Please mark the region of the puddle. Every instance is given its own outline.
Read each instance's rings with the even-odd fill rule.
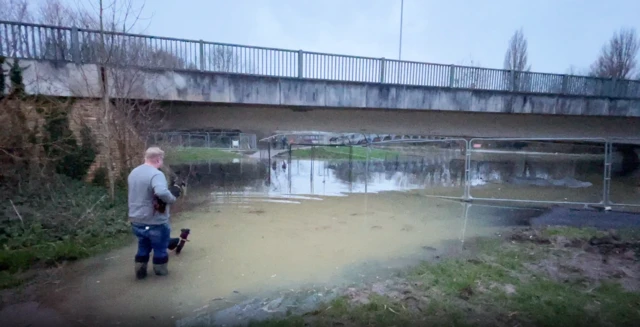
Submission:
[[[431,195],[462,196],[465,169],[456,161],[459,156],[445,153],[439,156],[405,160],[365,162],[301,160],[283,161],[240,160],[234,163],[200,163],[174,167],[182,177],[187,176],[189,186],[186,198],[203,198],[197,210],[183,211],[172,227],[175,236],[181,228],[191,228],[190,240],[179,257],[171,254],[169,265],[170,275],[165,277],[150,276],[145,281],[135,281],[133,270],[134,244],[113,252],[72,265],[60,283],[50,289],[45,304],[55,308],[71,322],[89,325],[145,325],[151,323],[170,327],[180,319],[232,305],[275,290],[300,290],[311,285],[338,285],[361,281],[433,257],[437,252],[461,246],[465,238],[493,234],[509,226],[528,224],[529,220],[542,214],[542,209],[517,205],[472,205],[466,212],[463,204],[453,200],[435,198]],[[593,177],[598,166],[574,159],[555,163],[528,161],[526,171],[536,170],[536,176],[570,177],[593,185],[581,188],[509,184],[522,168],[519,163],[477,161],[471,165],[471,179],[476,182],[478,194],[535,197],[541,194],[558,198],[591,198],[602,190]]]

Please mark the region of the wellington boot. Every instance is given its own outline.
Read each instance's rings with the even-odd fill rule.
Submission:
[[[156,275],[161,276],[169,275],[168,274],[168,268],[166,263],[164,264],[154,264],[153,268]]]
[[[143,263],[137,262],[135,264],[135,270],[136,278],[139,279],[144,279],[147,275],[147,263]]]

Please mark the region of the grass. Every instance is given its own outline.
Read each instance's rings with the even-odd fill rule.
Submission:
[[[199,161],[214,160],[224,160],[237,158],[241,157],[238,154],[231,152],[210,148],[200,148],[194,147],[190,148],[182,147],[175,147],[173,148],[168,148],[165,155],[167,163],[174,164]]]
[[[350,151],[349,147],[338,147],[318,146],[313,148],[292,150],[292,157],[302,159],[309,159],[313,158],[318,159],[349,159],[350,155]],[[394,159],[399,153],[391,151],[376,149],[370,149],[369,156],[370,159]],[[352,147],[352,158],[355,160],[366,160],[368,148],[362,147]]]
[[[551,262],[559,270],[570,269],[564,264],[578,253],[583,253],[581,248],[558,247],[553,242],[554,237],[562,236],[567,239],[587,241],[594,236],[604,236],[603,232],[591,229],[569,228],[552,228],[517,242],[506,239],[478,239],[473,244],[473,254],[461,257],[446,258],[438,262],[426,262],[403,273],[401,280],[412,286],[394,297],[369,292],[368,303],[353,302],[345,295],[325,304],[313,314],[305,317],[291,316],[284,319],[253,323],[252,326],[418,326],[426,325],[447,326],[495,325],[548,326],[590,326],[594,325],[631,326],[640,321],[640,293],[625,290],[615,278],[597,281],[588,279],[580,273],[570,274],[568,278],[560,279],[548,274],[545,269],[533,269],[532,265],[542,262]],[[620,237],[624,239],[636,239],[637,233],[633,232]]]
[[[0,212],[4,212],[9,219],[0,222],[0,289],[19,285],[23,280],[25,273],[36,267],[51,267],[65,261],[72,261],[92,256],[128,244],[132,239],[127,221],[127,196],[125,190],[118,189],[115,201],[110,200],[104,187],[96,186],[68,178],[58,176],[54,181],[31,190],[24,190],[8,194],[6,190],[0,190],[4,198],[12,200],[15,210],[8,200],[0,204]],[[15,211],[21,214],[19,218]]]

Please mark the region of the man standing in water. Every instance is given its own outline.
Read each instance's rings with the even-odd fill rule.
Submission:
[[[138,280],[147,277],[147,267],[151,252],[153,249],[153,268],[156,275],[168,275],[168,246],[170,237],[169,210],[169,205],[175,202],[176,198],[168,188],[166,177],[159,169],[163,166],[164,151],[157,147],[151,147],[145,151],[145,162],[132,170],[128,177],[128,195],[129,217],[133,233],[138,237],[138,249],[135,258],[135,273]],[[163,212],[157,211],[154,205],[154,196],[168,204]]]

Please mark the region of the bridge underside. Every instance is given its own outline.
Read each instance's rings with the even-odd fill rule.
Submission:
[[[278,130],[304,130],[308,131],[386,133],[437,136],[487,137],[557,138],[617,137],[624,138],[635,138],[640,136],[640,118],[629,117],[573,116],[531,114],[478,113],[445,111],[416,111],[372,109],[341,109],[215,104],[165,102],[168,114],[163,129],[229,128],[255,133],[261,136],[270,134]]]

